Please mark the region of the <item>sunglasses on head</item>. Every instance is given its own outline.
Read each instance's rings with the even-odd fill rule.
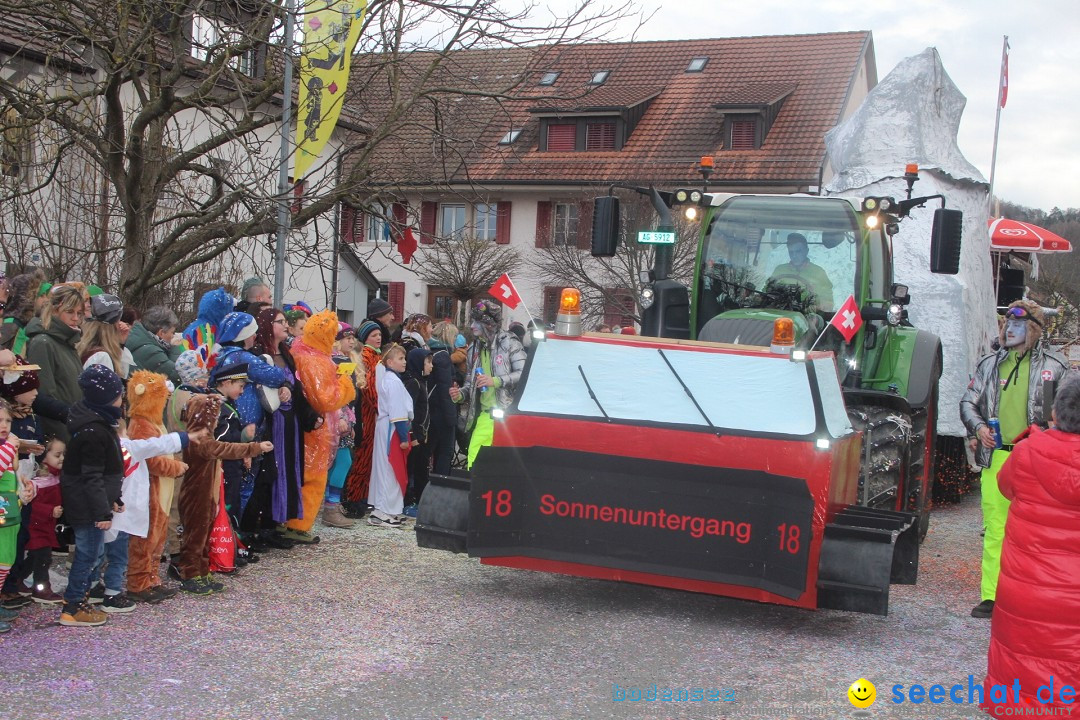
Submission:
[[[1012,318],[1030,321],[1042,327],[1041,322],[1025,308],[1018,306],[1009,309],[1006,313],[1006,318]]]

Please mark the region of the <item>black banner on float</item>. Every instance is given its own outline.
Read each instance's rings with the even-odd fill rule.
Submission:
[[[659,460],[648,460],[542,447],[518,448],[484,447],[472,469],[468,544],[469,554],[478,557],[522,556],[759,588],[792,600],[805,592],[814,503],[804,480],[760,471],[699,466]]]

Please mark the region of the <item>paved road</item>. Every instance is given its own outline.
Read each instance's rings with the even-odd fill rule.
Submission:
[[[4,718],[220,718],[265,719],[366,718],[474,720],[612,718],[855,718],[845,695],[848,685],[863,675],[877,685],[879,700],[870,710],[870,718],[984,718],[972,705],[891,705],[892,684],[955,684],[983,678],[989,623],[967,616],[977,598],[980,516],[976,496],[958,505],[937,510],[923,550],[919,585],[893,588],[889,617],[828,611],[813,612],[638,586],[487,567],[465,557],[417,549],[413,532],[364,527],[324,531],[322,545],[265,555],[262,563],[230,581],[227,594],[205,598],[188,597],[114,618],[103,628],[64,628],[55,624],[57,612],[32,606],[0,642],[0,704]],[[651,688],[732,689],[736,702],[614,702],[615,688]]]

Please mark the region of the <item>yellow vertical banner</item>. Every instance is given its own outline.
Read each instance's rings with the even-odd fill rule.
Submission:
[[[307,0],[304,7],[303,40],[299,68],[299,81],[296,142],[297,150],[293,177],[295,182],[303,177],[317,159],[333,132],[343,104],[348,80],[352,53],[358,41],[368,0]]]

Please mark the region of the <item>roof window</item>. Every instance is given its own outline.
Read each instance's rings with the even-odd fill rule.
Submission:
[[[601,70],[593,74],[589,84],[593,85],[600,85],[604,83],[608,78],[610,74],[611,70]]]
[[[706,65],[709,59],[708,57],[693,57],[691,60],[685,72],[689,73],[702,72]]]
[[[513,143],[518,137],[521,133],[523,129],[510,129],[500,140],[498,144],[501,145],[509,145]]]
[[[543,74],[538,84],[542,86],[553,86],[561,73],[558,71],[548,71]]]

